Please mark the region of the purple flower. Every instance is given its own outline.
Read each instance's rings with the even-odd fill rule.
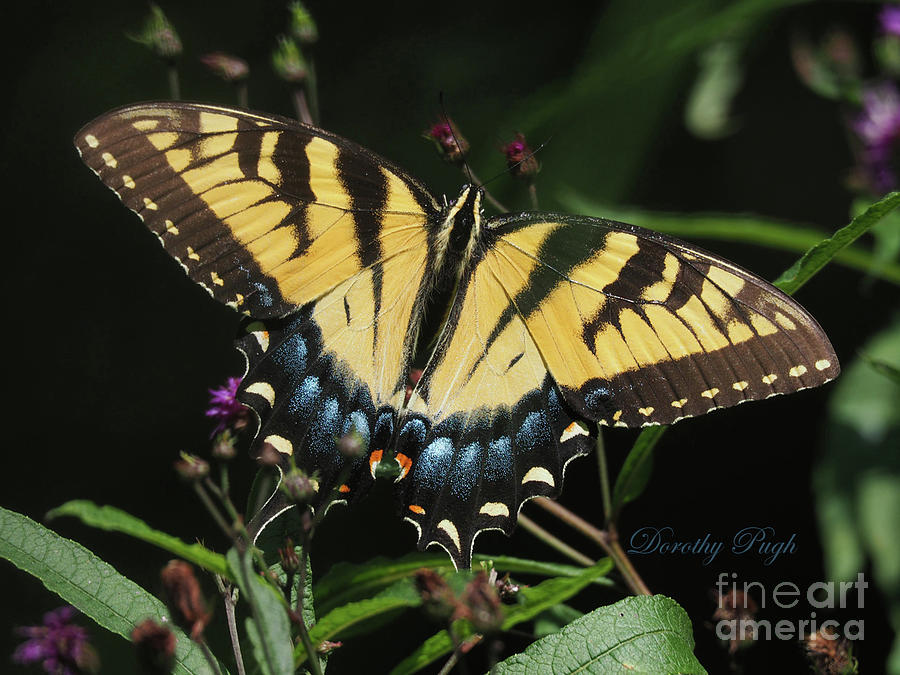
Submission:
[[[21,664],[40,663],[46,672],[55,675],[76,675],[96,669],[96,656],[88,641],[88,634],[86,629],[71,622],[78,612],[72,606],[65,606],[44,614],[43,625],[18,627],[16,633],[29,638],[14,651],[13,660]]]
[[[882,10],[879,16],[882,30],[887,34],[896,36],[900,36],[900,5],[885,5]]]
[[[865,89],[863,93],[863,109],[853,122],[853,128],[862,145],[860,155],[862,169],[872,189],[880,195],[898,187],[896,173],[898,146],[900,139],[900,94],[894,84],[886,82]]]
[[[242,378],[236,377],[229,377],[223,387],[209,390],[210,396],[210,407],[205,411],[206,416],[217,420],[217,425],[212,435],[224,431],[227,427],[242,428],[247,422],[247,409],[237,398],[237,391]]]

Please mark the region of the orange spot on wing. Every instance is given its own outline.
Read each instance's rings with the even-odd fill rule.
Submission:
[[[411,459],[407,456],[401,453],[398,453],[395,458],[400,467],[400,474],[396,480],[398,481],[403,479],[408,473],[412,465]]]
[[[408,507],[410,511],[418,515],[422,515],[425,513],[425,509],[422,507],[418,505],[413,504]]]
[[[369,460],[370,472],[374,479],[377,466],[381,461],[383,454],[383,450],[375,450],[370,453]]]
[[[342,484],[339,488],[339,492],[343,493],[347,493],[350,492],[350,487],[346,484]]]

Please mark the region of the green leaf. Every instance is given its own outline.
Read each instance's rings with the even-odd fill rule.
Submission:
[[[242,554],[232,548],[226,555],[226,559],[243,597],[251,607],[252,617],[248,618],[245,624],[247,632],[253,647],[257,663],[265,675],[280,675],[293,672],[292,644],[287,609],[284,599],[275,589],[258,575],[253,566],[252,554],[248,551]]]
[[[835,384],[829,404],[829,419],[824,435],[824,448],[813,475],[816,510],[825,557],[827,578],[834,581],[856,581],[857,574],[870,570],[879,591],[887,601],[894,630],[900,636],[900,542],[895,535],[900,529],[900,432],[900,384],[871,366],[871,361],[883,363],[892,369],[900,368],[900,314],[887,329],[873,337],[863,348],[865,358],[859,358],[846,365],[841,378]],[[900,640],[895,638],[893,657],[900,664]]]
[[[409,579],[402,579],[371,598],[349,603],[330,611],[310,630],[310,637],[313,644],[319,644],[323,641],[340,637],[342,633],[363,622],[375,619],[387,613],[420,605],[422,599]],[[294,652],[296,666],[301,664],[308,658],[301,643]]]
[[[533,632],[537,639],[557,632],[570,623],[583,616],[584,613],[566,604],[557,604],[545,610],[535,617]]]
[[[617,672],[706,674],[705,670],[693,654],[694,642],[690,620],[685,612],[674,600],[661,595],[626,598],[612,605],[599,608],[568,625],[559,632],[535,642],[524,651],[505,660],[492,670],[496,674],[532,672],[549,673],[604,673]]]
[[[0,555],[22,570],[40,579],[45,586],[104,628],[129,640],[133,627],[149,617],[159,622],[166,621],[176,635],[176,673],[193,674],[206,674],[212,671],[197,646],[179,629],[171,624],[167,611],[162,602],[135,583],[122,576],[111,566],[77,543],[62,537],[25,516],[0,507]]]
[[[653,463],[653,450],[665,431],[667,427],[659,426],[645,428],[638,437],[628,454],[616,480],[613,493],[612,516],[613,522],[617,519],[622,507],[641,495],[649,479]]]
[[[341,563],[334,564],[315,584],[315,592],[319,616],[323,615],[344,604],[371,597],[381,590],[394,584],[399,580],[410,577],[423,568],[452,570],[452,565],[445,553],[411,553],[396,559],[376,557],[363,564]],[[478,563],[491,561],[498,572],[520,574],[531,574],[543,576],[579,576],[585,568],[571,565],[530,560],[507,556],[480,555],[474,555],[473,566],[477,568]],[[609,581],[599,577],[594,583],[609,585]]]
[[[568,211],[630,223],[667,234],[689,239],[704,239],[734,242],[743,242],[802,254],[826,240],[829,236],[820,229],[808,226],[782,222],[756,216],[733,214],[677,214],[603,205],[568,190],[560,197],[560,201]],[[896,284],[900,284],[900,264],[893,260],[884,260],[880,254],[871,252],[861,247],[851,245],[837,251],[834,255],[834,262]]]
[[[99,506],[87,500],[72,500],[48,512],[47,518],[51,519],[62,516],[74,516],[89,526],[109,531],[120,532],[154,545],[215,574],[230,578],[230,574],[224,557],[198,544],[187,544],[175,537],[152,528],[141,520],[117,508],[110,506]]]
[[[837,230],[834,235],[814,246],[776,280],[774,284],[790,295],[794,293],[843,249],[875,225],[900,204],[900,192],[892,192],[873,204],[861,214],[853,219],[848,225]]]
[[[582,569],[578,577],[565,577],[549,579],[533,587],[522,588],[519,595],[520,603],[508,611],[501,626],[501,630],[509,630],[519,624],[532,619],[550,607],[566,601],[596,579],[604,576],[611,571],[613,564],[609,559],[603,559],[595,565]],[[452,652],[454,648],[453,641],[445,629],[431,637],[392,670],[391,675],[403,675],[416,672],[440,658]],[[458,624],[458,638],[463,641],[473,633],[463,624]]]

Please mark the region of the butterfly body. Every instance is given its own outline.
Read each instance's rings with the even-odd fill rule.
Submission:
[[[387,460],[397,463],[397,492],[403,516],[418,528],[420,546],[439,544],[458,565],[468,565],[475,536],[484,529],[512,530],[520,504],[531,497],[558,495],[567,463],[591,449],[593,424],[634,427],[669,423],[715,409],[822,384],[840,372],[832,347],[818,325],[797,303],[757,277],[726,260],[652,231],[606,220],[559,214],[525,213],[485,218],[480,187],[468,186],[443,208],[420,183],[387,161],[338,136],[282,118],[200,104],[152,103],[117,110],[98,118],[75,136],[84,160],[160,238],[164,246],[211,295],[247,316],[238,344],[248,361],[239,397],[259,415],[258,443],[269,442],[285,459],[318,476],[319,502],[360,499]],[[407,398],[407,385],[426,310],[437,293],[449,290],[449,306],[418,383]],[[365,457],[346,459],[334,439],[355,431],[366,446]]]

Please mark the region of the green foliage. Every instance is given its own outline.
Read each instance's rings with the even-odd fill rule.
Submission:
[[[506,613],[501,629],[506,631],[524,622],[531,620],[549,608],[564,602],[581,590],[595,579],[606,575],[612,570],[612,563],[608,560],[604,560],[593,566],[587,568],[575,577],[560,577],[549,579],[533,587],[523,588],[520,593],[520,602]],[[402,661],[391,671],[391,675],[403,675],[417,672],[426,666],[451,653],[454,648],[454,638],[459,642],[471,636],[474,631],[462,621],[453,626],[456,634],[452,637],[445,629],[427,640],[417,649]]]
[[[210,550],[199,544],[186,544],[174,536],[155,530],[139,519],[121,510],[111,506],[99,506],[87,500],[71,500],[47,513],[48,520],[63,516],[71,516],[77,518],[86,525],[104,530],[122,533],[154,545],[213,573],[229,578],[229,570],[223,556]]]
[[[270,584],[266,583],[254,570],[251,552],[240,553],[235,549],[231,549],[226,556],[229,566],[241,592],[241,597],[250,605],[252,615],[245,620],[245,629],[252,645],[256,661],[264,675],[280,675],[293,672],[292,644],[285,601]]]
[[[569,624],[559,632],[535,642],[524,651],[500,663],[493,671],[499,675],[528,672],[539,672],[548,674],[629,672],[644,673],[707,673],[693,654],[694,643],[691,624],[687,615],[676,602],[663,595],[628,597],[612,605],[599,608]]]
[[[0,507],[0,556],[41,581],[51,591],[106,629],[127,639],[136,625],[147,618],[168,622],[176,636],[176,673],[204,675],[212,672],[200,651],[181,630],[171,624],[165,606],[158,599],[130,580],[122,576],[111,566],[77,543],[60,536],[23,515]]]
[[[900,635],[900,542],[895,535],[900,529],[900,436],[900,383],[872,365],[873,361],[885,364],[892,369],[900,368],[900,316],[896,316],[891,326],[871,339],[864,349],[864,356],[847,365],[832,395],[825,442],[825,453],[815,470],[814,484],[827,573],[831,580],[855,580],[857,573],[866,571],[869,563],[878,587],[888,603],[894,630]],[[889,672],[900,673],[900,640],[895,639]]]

